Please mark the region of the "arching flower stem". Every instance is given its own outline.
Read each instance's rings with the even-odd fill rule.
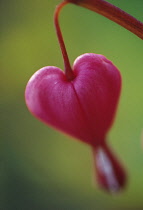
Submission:
[[[68,80],[72,80],[74,78],[74,74],[70,65],[70,64],[68,56],[64,42],[62,34],[59,23],[59,15],[61,10],[65,5],[69,3],[68,1],[63,1],[65,2],[60,3],[56,8],[54,15],[54,22],[57,35],[60,46],[62,52],[65,68],[65,74]]]
[[[115,22],[128,30],[136,35],[140,38],[143,39],[143,23],[138,20],[129,14],[117,7],[106,1],[102,0],[65,0],[71,3],[73,3],[77,5],[91,10]]]

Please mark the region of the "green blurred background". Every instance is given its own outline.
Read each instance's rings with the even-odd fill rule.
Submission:
[[[129,179],[127,187],[123,192],[116,196],[111,196],[100,190],[92,184],[93,172],[91,151],[89,147],[46,126],[33,117],[28,111],[25,105],[24,96],[25,87],[28,80],[35,71],[44,66],[53,65],[63,68],[63,63],[53,24],[53,11],[60,0],[3,0],[0,1],[1,31],[1,55],[2,59],[1,66],[1,104],[2,134],[0,150],[0,210],[47,210],[82,210],[109,209],[124,210],[129,209],[134,210],[143,209],[143,148],[141,148],[141,134],[143,126],[143,44],[142,40],[118,25],[103,17],[91,11],[72,5],[68,5],[63,10],[60,18],[62,30],[71,62],[72,63],[77,56],[87,52],[103,54],[109,59],[120,69],[123,79],[123,86],[121,99],[115,124],[109,134],[110,144],[128,169]],[[122,0],[110,0],[110,2],[126,11],[141,21],[143,21],[143,0],[132,0],[128,1]]]

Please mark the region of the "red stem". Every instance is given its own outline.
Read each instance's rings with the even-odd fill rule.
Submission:
[[[143,39],[143,23],[138,20],[122,10],[115,6],[103,0],[67,0],[67,1],[83,7],[84,7],[93,11],[100,14],[100,15],[104,16],[109,19],[113,21],[130,31],[136,35],[140,38]]]
[[[58,39],[62,53],[64,61],[65,69],[65,74],[68,80],[72,80],[74,78],[74,74],[70,65],[69,59],[68,56],[64,42],[61,30],[59,24],[59,14],[61,10],[65,5],[69,3],[70,2],[63,1],[65,2],[60,3],[56,8],[54,16],[54,22],[55,26]]]

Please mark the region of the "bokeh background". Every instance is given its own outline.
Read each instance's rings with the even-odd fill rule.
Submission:
[[[143,148],[141,145],[141,136],[143,125],[143,44],[142,40],[118,25],[103,17],[95,13],[71,4],[66,6],[61,13],[60,21],[71,64],[77,56],[87,52],[103,54],[109,59],[120,69],[123,80],[123,85],[121,99],[115,124],[109,134],[109,143],[124,163],[127,169],[129,177],[127,188],[117,196],[109,195],[96,187],[92,182],[93,174],[91,150],[87,145],[83,144],[48,127],[37,120],[27,110],[24,99],[24,94],[26,83],[35,71],[44,66],[53,65],[63,68],[63,63],[53,24],[53,14],[55,7],[61,0],[0,0],[1,31],[0,38],[2,60],[1,61],[1,111],[2,133],[0,151],[0,209],[3,210],[69,210],[100,210],[109,209],[124,210],[128,209],[133,210],[139,210],[143,209]],[[141,21],[143,21],[143,0],[132,0],[128,1],[122,0],[110,0],[110,2],[126,11]]]

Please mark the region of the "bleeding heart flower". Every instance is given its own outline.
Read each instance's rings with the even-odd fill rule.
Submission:
[[[31,113],[36,117],[48,125],[53,127],[74,137],[92,146],[96,168],[98,184],[102,187],[111,192],[119,191],[125,184],[126,180],[126,176],[124,170],[108,148],[106,142],[106,136],[113,122],[120,94],[121,86],[121,76],[118,70],[111,61],[110,61],[102,55],[90,53],[84,54],[78,57],[75,61],[72,69],[71,69],[62,36],[58,22],[58,15],[60,10],[67,2],[60,4],[55,13],[55,23],[59,40],[65,63],[65,73],[59,68],[52,66],[45,67],[39,70],[32,76],[27,85],[25,93],[26,104]]]
[[[75,61],[73,68],[74,77],[72,80],[68,80],[64,72],[59,68],[50,66],[42,68],[33,75],[29,81],[26,88],[26,103],[30,111],[37,117],[46,123],[87,143],[93,146],[97,146],[103,144],[107,133],[113,121],[121,87],[121,77],[117,68],[108,60],[103,55],[99,55],[90,53],[79,56]]]

